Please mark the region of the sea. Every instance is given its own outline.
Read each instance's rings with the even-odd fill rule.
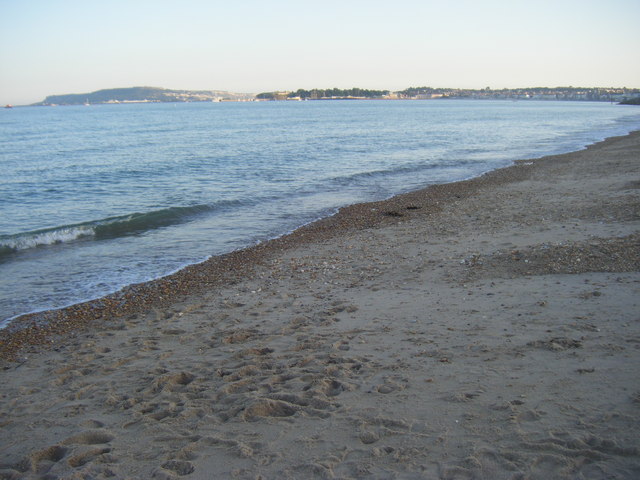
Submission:
[[[603,139],[640,129],[640,107],[588,102],[453,100],[391,101],[345,100],[341,101],[116,104],[0,109],[0,328],[21,314],[63,307],[109,294],[123,287],[161,277],[208,258],[272,239],[317,219],[334,214],[343,205],[382,199],[433,184],[467,179],[523,159],[578,150]]]

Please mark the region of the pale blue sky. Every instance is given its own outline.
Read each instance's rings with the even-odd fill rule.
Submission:
[[[570,0],[502,1],[326,0],[309,2],[302,0],[238,0],[232,1],[176,0],[0,0],[0,104],[24,104],[39,101],[49,94],[82,93],[108,88],[144,85],[180,89],[212,89],[257,93],[263,91],[305,88],[354,87],[397,90],[412,86],[455,87],[466,88],[544,86],[623,86],[640,88],[640,0]]]

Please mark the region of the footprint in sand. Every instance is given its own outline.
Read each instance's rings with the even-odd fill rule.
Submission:
[[[294,415],[298,409],[293,405],[284,401],[261,399],[248,406],[242,413],[242,419],[249,421],[254,421],[266,417],[288,417]]]
[[[32,472],[38,475],[47,475],[42,478],[59,478],[51,473],[65,458],[69,467],[76,468],[84,465],[111,451],[111,447],[105,446],[95,447],[95,445],[101,445],[109,443],[114,437],[111,433],[105,430],[89,430],[69,437],[60,444],[51,446],[44,449],[33,452],[14,467],[19,472],[25,473]],[[1,478],[23,478],[18,475],[6,477],[0,474]]]
[[[180,373],[161,376],[154,381],[151,389],[153,393],[157,393],[163,390],[167,390],[172,392],[181,391],[195,379],[195,376],[186,372],[180,372]]]
[[[102,455],[107,454],[111,452],[111,448],[107,447],[102,447],[100,448],[90,448],[86,450],[77,453],[68,459],[67,463],[72,467],[76,468],[84,465],[96,459]]]
[[[49,471],[54,464],[62,460],[68,454],[68,448],[60,445],[54,445],[33,453],[23,460],[20,465],[17,466],[17,469],[22,472],[26,472],[30,470],[39,474],[43,474]]]
[[[388,394],[397,391],[405,390],[408,380],[400,377],[387,378],[383,378],[384,382],[373,389],[379,393]]]
[[[63,445],[69,445],[73,444],[88,445],[103,444],[108,443],[114,439],[114,435],[104,430],[90,430],[70,437],[63,441]]]
[[[372,444],[376,442],[380,439],[380,437],[377,433],[369,431],[368,431],[361,433],[359,436],[360,441],[365,445]]]
[[[376,390],[378,393],[387,394],[391,393],[397,390],[397,387],[394,385],[385,383],[376,387]]]
[[[195,469],[192,463],[187,461],[181,460],[170,460],[161,465],[162,468],[173,472],[180,476],[190,475]]]

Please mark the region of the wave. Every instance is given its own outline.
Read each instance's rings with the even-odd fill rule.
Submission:
[[[214,205],[197,205],[185,207],[173,207],[145,213],[136,213],[123,217],[114,217],[105,222],[100,222],[94,226],[95,237],[98,239],[105,239],[118,237],[141,233],[146,231],[186,222],[197,215],[213,211],[220,208],[220,204]],[[224,202],[228,204],[233,202]]]
[[[389,177],[429,171],[454,167],[463,167],[467,165],[477,163],[477,161],[472,159],[455,159],[439,159],[430,163],[418,162],[420,163],[411,163],[399,166],[392,166],[388,168],[355,173],[342,176],[332,177],[329,181],[339,186],[344,186],[354,184],[358,184],[362,181],[367,181],[373,179]]]
[[[94,235],[94,231],[91,227],[83,225],[75,225],[23,233],[15,235],[6,235],[0,236],[0,257],[19,251],[46,245],[52,245],[67,242]]]
[[[427,163],[417,162],[386,168],[325,178],[317,183],[287,192],[274,192],[274,194],[234,200],[223,200],[209,204],[165,208],[148,212],[109,217],[103,219],[8,235],[0,235],[0,261],[18,252],[35,248],[69,243],[82,240],[103,240],[140,234],[149,231],[191,221],[197,216],[217,211],[222,211],[267,201],[280,201],[288,197],[294,198],[299,195],[312,194],[324,192],[329,194],[338,189],[366,184],[381,178],[417,173],[423,171],[454,166],[458,167],[472,161],[456,159],[440,159]]]
[[[172,207],[144,213],[135,213],[127,215],[111,217],[99,220],[32,231],[11,235],[0,235],[0,258],[10,255],[19,251],[65,243],[92,238],[96,240],[101,240],[133,235],[160,228],[187,222],[195,216],[243,203],[239,201],[222,201],[215,204],[196,205],[183,207]]]

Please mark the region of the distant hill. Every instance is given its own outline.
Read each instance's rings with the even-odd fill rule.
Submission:
[[[33,105],[77,105],[86,103],[93,104],[118,103],[149,102],[193,102],[235,100],[243,100],[255,98],[252,94],[241,94],[214,90],[198,91],[165,89],[153,87],[132,87],[126,88],[105,89],[89,93],[57,95],[46,96],[45,100]]]

